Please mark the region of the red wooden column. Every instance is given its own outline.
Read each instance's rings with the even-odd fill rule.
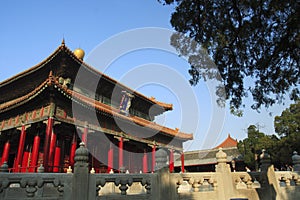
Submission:
[[[174,172],[174,150],[172,149],[170,149],[169,163],[169,167],[170,173]]]
[[[119,169],[120,171],[121,167],[123,167],[123,137],[120,137],[119,140]]]
[[[55,148],[54,162],[52,163],[54,163],[53,172],[59,172],[60,170],[60,166],[61,162],[60,164],[61,158],[61,145],[57,144]]]
[[[184,165],[184,152],[182,152],[181,155],[181,172],[184,173],[185,172]]]
[[[25,125],[22,125],[21,130],[18,149],[15,165],[15,172],[19,172],[20,171],[19,168],[21,166],[22,162],[22,158],[24,150],[26,135],[26,129]]]
[[[31,161],[30,164],[29,172],[35,172],[37,168],[37,164],[39,153],[40,137],[38,134],[34,137],[33,149],[32,147]]]
[[[48,170],[48,163],[49,151],[50,141],[53,125],[54,119],[51,117],[49,117],[47,122],[47,126],[45,135],[43,151],[44,155],[43,153],[43,163],[45,171],[46,173]]]
[[[4,162],[8,162],[9,154],[10,147],[10,143],[8,139],[4,146],[3,151],[1,162],[1,163],[0,167]]]
[[[108,152],[108,167],[107,165],[108,169],[107,167],[107,173],[110,173],[111,169],[113,169],[113,145],[111,142],[110,145]]]
[[[146,150],[144,150],[143,161],[143,173],[147,173],[148,171],[148,165],[147,158],[148,160]]]
[[[76,133],[74,133],[71,145],[70,154],[69,161],[70,159],[70,166],[74,167],[72,166],[74,166],[74,161],[75,153],[77,146],[77,140]]]
[[[82,136],[82,143],[83,141],[86,147],[87,147],[87,141],[88,143],[87,138],[88,132],[88,128],[87,124],[84,128]]]
[[[156,159],[155,160],[156,147],[154,144],[152,147],[152,172],[154,172],[155,171]]]
[[[49,153],[48,162],[48,170],[50,173],[53,169],[53,168],[54,162],[53,164],[54,159],[56,144],[57,136],[55,132],[54,131],[53,129],[52,131],[50,141]]]
[[[17,172],[18,169],[16,161],[17,158],[17,154],[15,154],[13,165],[12,173],[13,172]]]
[[[21,172],[27,172],[27,168],[29,163],[29,156],[30,152],[28,148],[28,145],[24,152],[22,159],[21,157],[22,161],[22,165]]]

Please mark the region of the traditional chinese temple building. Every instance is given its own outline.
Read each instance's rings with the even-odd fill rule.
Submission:
[[[218,149],[222,148],[222,151],[226,153],[227,157],[227,162],[231,167],[233,172],[234,171],[244,171],[245,167],[242,154],[238,151],[237,144],[238,144],[237,140],[233,138],[228,133],[228,137],[222,142],[217,146],[211,149],[199,150],[185,152],[185,159],[184,163],[185,167],[185,170],[189,172],[214,172],[215,170],[215,165],[217,164],[216,153],[220,150]],[[179,172],[180,170],[181,172],[181,160],[180,155],[175,155],[175,171]]]
[[[89,159],[92,167],[98,172],[106,173],[112,170],[118,172],[122,167],[132,172],[152,172],[155,167],[155,151],[160,148],[168,149],[170,170],[174,171],[174,152],[182,154],[181,160],[184,160],[182,143],[193,138],[192,134],[183,133],[179,130],[165,127],[154,122],[156,116],[173,109],[171,104],[160,102],[153,98],[149,98],[131,89],[91,67],[83,61],[84,51],[78,48],[73,52],[63,43],[47,58],[38,64],[0,83],[0,164],[7,162],[12,172],[36,172],[38,166],[43,165],[46,172],[64,172],[69,166],[73,167],[75,150],[81,141],[85,143],[90,153]]]

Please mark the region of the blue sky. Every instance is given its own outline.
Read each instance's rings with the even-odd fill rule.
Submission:
[[[131,49],[125,53],[117,55],[104,66],[96,65],[109,57],[108,53],[117,54],[116,49],[130,46],[130,43],[135,43],[134,39],[126,39],[128,33],[137,33],[141,30],[147,30],[163,28],[161,32],[169,32],[173,30],[169,22],[173,7],[160,5],[156,0],[133,0],[123,1],[119,0],[103,1],[96,0],[90,1],[67,1],[63,0],[43,1],[32,1],[5,1],[1,3],[0,12],[0,22],[1,26],[0,39],[1,46],[0,51],[0,82],[39,63],[54,51],[65,37],[66,45],[72,50],[79,47],[85,50],[86,54],[85,60],[88,64],[148,96],[154,96],[157,100],[174,104],[174,110],[158,117],[157,122],[173,128],[178,127],[181,131],[194,133],[195,140],[185,144],[185,150],[205,149],[215,146],[224,140],[228,134],[239,140],[246,137],[246,129],[251,124],[259,124],[262,131],[268,134],[274,133],[273,124],[274,116],[279,115],[289,104],[273,106],[267,110],[262,108],[261,114],[249,109],[252,100],[246,100],[246,108],[243,117],[236,117],[230,114],[228,107],[221,109],[215,105],[213,83],[202,82],[195,87],[188,86],[188,72],[189,66],[185,59],[177,56],[172,50],[149,47],[135,50]],[[135,36],[144,41],[157,42],[156,46],[166,46],[169,42],[165,34],[156,36],[149,34]],[[119,36],[126,36],[120,42],[116,43]],[[112,45],[107,47],[107,52],[103,50],[105,45]],[[193,99],[187,99],[188,95],[193,95]],[[100,54],[95,54],[95,52],[103,52]],[[93,60],[96,56],[97,60]]]

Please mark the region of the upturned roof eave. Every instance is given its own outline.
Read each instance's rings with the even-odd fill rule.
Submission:
[[[140,97],[145,100],[151,103],[152,104],[156,104],[161,107],[165,109],[165,111],[172,110],[173,110],[173,106],[174,105],[154,100],[156,99],[147,97],[144,95],[140,93],[135,91],[121,83],[110,77],[93,68],[93,67],[89,65],[82,60],[76,57],[70,49],[65,45],[64,40],[63,40],[61,44],[52,54],[42,61],[36,65],[20,73],[16,74],[16,75],[1,82],[0,83],[0,88],[14,81],[30,74],[40,69],[48,63],[55,58],[55,56],[59,54],[60,51],[64,51],[77,63],[96,75],[104,78],[108,81],[116,85],[117,84],[122,88],[123,88],[133,94]]]

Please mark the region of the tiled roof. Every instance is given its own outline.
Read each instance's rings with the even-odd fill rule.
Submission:
[[[21,104],[33,98],[40,93],[46,88],[53,85],[62,92],[63,92],[67,95],[73,100],[75,99],[83,103],[88,106],[94,107],[98,110],[113,116],[121,118],[126,120],[131,121],[141,126],[146,126],[151,129],[159,131],[164,134],[175,137],[180,138],[184,140],[189,140],[193,139],[193,135],[181,132],[177,129],[173,129],[165,127],[150,121],[141,118],[136,116],[126,116],[119,113],[119,110],[110,106],[90,98],[72,90],[62,86],[50,73],[48,79],[43,82],[42,84],[37,87],[31,92],[23,96],[8,102],[6,102],[0,105],[0,111],[3,111],[13,106]]]
[[[181,132],[177,129],[173,129],[165,127],[155,123],[156,122],[149,121],[145,119],[135,116],[126,116],[122,114],[119,113],[119,110],[110,106],[90,98],[83,95],[70,89],[62,88],[66,93],[74,98],[83,102],[88,105],[96,108],[96,109],[111,115],[115,117],[122,118],[129,121],[134,122],[134,123],[144,127],[147,127],[151,129],[159,131],[165,134],[184,139],[185,140],[189,140],[193,139],[193,134],[189,134]]]
[[[201,150],[185,152],[184,154],[185,164],[187,166],[204,165],[209,164],[213,164],[217,163],[216,154],[219,150],[220,149],[210,149],[208,150]],[[238,147],[231,147],[227,148],[222,148],[222,151],[226,153],[227,155],[227,162],[230,162],[233,158],[240,159],[241,155],[237,148]],[[175,159],[175,166],[180,166],[181,163],[180,156],[177,156]]]
[[[238,142],[237,141],[237,140],[232,138],[229,133],[228,136],[221,144],[214,148],[214,149],[225,148],[233,147],[237,147]]]
[[[154,102],[158,105],[166,109],[167,110],[172,110],[173,108],[173,104],[170,104],[158,101],[153,97],[150,97],[149,99]]]
[[[167,110],[171,110],[173,109],[173,105],[157,101],[155,98],[151,97],[150,98],[129,88],[121,83],[120,83],[114,79],[98,71],[83,61],[77,58],[71,50],[65,45],[64,40],[63,40],[60,46],[49,56],[44,60],[38,64],[4,81],[0,82],[0,87],[4,85],[8,84],[16,79],[20,78],[28,74],[41,68],[46,64],[52,60],[60,51],[64,51],[65,52],[76,62],[90,71],[106,79],[115,84],[117,84],[123,88],[127,90],[136,96],[139,96],[144,99],[152,103],[152,104],[156,104],[162,107],[167,111]]]
[[[32,91],[25,95],[20,97],[4,103],[0,104],[0,113],[6,110],[7,109],[20,104],[25,103],[29,100],[33,98],[41,92],[48,86],[49,81],[48,79],[46,80]]]

